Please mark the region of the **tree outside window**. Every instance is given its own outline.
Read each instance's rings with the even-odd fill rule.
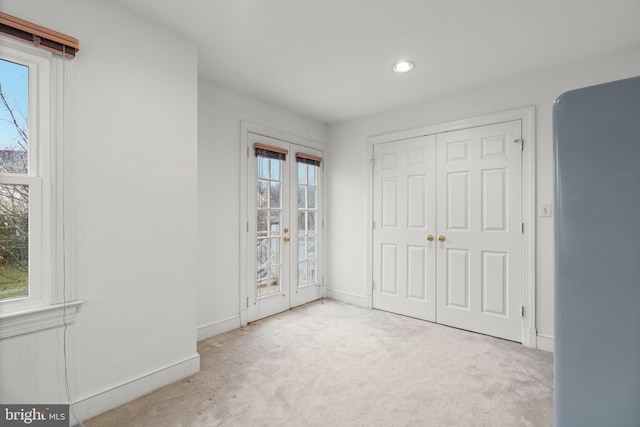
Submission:
[[[29,186],[18,182],[11,183],[11,177],[27,176],[29,172],[28,100],[28,67],[0,59],[0,176],[4,178],[0,186],[0,300],[28,297],[29,293],[28,279],[29,263]]]

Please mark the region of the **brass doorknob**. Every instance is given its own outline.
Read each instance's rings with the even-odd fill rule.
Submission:
[[[288,236],[284,236],[283,239],[284,242],[288,242],[290,241],[290,237]]]
[[[444,242],[446,239],[444,235],[439,235],[438,239],[440,242]]]
[[[428,235],[427,238],[428,241],[432,241],[434,240],[434,236],[432,235]]]

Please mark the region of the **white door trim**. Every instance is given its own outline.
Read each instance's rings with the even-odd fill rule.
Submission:
[[[249,215],[248,211],[249,201],[248,197],[254,197],[248,191],[248,175],[249,161],[251,157],[248,142],[250,133],[261,135],[286,142],[323,151],[323,163],[327,165],[328,155],[327,145],[316,141],[286,132],[278,130],[259,124],[246,121],[240,121],[240,175],[239,179],[240,187],[239,226],[239,251],[240,265],[238,286],[239,290],[239,307],[241,327],[248,324],[248,291],[247,287],[248,273],[248,263],[247,256],[249,232],[248,227]],[[322,210],[322,217],[327,218],[327,184],[326,173],[323,173]],[[323,263],[321,297],[326,297],[326,286],[324,279],[327,264]],[[322,248],[321,258],[326,261],[326,244]],[[322,239],[326,242],[326,235],[327,227],[325,222],[325,226],[322,230]]]
[[[524,309],[522,332],[523,344],[529,347],[537,348],[536,327],[536,264],[535,260],[536,248],[536,217],[535,212],[536,192],[535,161],[536,157],[535,128],[535,106],[490,114],[412,129],[393,132],[369,137],[367,143],[367,160],[369,164],[367,198],[367,301],[368,307],[372,309],[373,255],[373,157],[373,148],[376,144],[429,135],[516,120],[522,120],[523,153],[522,160],[522,220],[524,224],[522,255],[522,305]]]

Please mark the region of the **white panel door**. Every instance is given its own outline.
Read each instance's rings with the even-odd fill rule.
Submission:
[[[430,321],[435,321],[435,303],[436,245],[434,240],[429,240],[436,232],[436,176],[435,172],[436,152],[436,141],[434,135],[406,140],[374,145],[374,219],[373,242],[374,272],[373,306],[376,308]]]
[[[249,133],[248,202],[249,226],[247,302],[249,322],[287,310],[292,307],[310,302],[321,297],[322,239],[321,227],[322,219],[322,168],[309,159],[298,158],[298,153],[313,157],[322,158],[322,152],[260,135]],[[255,143],[270,147],[257,154]]]
[[[521,254],[522,246],[521,213],[521,143],[514,143],[521,139],[521,121],[504,123],[438,134],[437,139],[438,164],[437,181],[438,246],[437,251],[437,322],[515,341],[522,341],[521,306]]]

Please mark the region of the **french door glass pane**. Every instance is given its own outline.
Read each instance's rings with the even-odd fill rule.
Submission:
[[[268,225],[268,210],[263,210],[261,209],[257,211],[257,237],[267,237],[269,228]]]
[[[270,184],[270,207],[273,208],[280,208],[281,199],[280,188],[280,182],[273,182],[273,180]]]
[[[305,286],[308,284],[307,277],[307,261],[303,261],[298,263],[298,286],[300,287]]]
[[[263,267],[268,265],[269,257],[269,249],[267,246],[268,239],[258,239],[257,243],[256,258],[257,264],[259,268]]]
[[[314,236],[309,236],[308,239],[308,250],[306,258],[313,259],[317,258],[316,257],[316,237]]]
[[[269,186],[268,181],[262,180],[258,180],[257,201],[257,208],[266,208],[268,205],[268,192]]]
[[[316,174],[317,168],[318,167],[309,165],[308,170],[308,183],[311,185],[316,185]]]
[[[314,186],[310,186],[308,187],[307,200],[307,205],[309,209],[315,209],[316,207],[316,187]]]
[[[268,295],[268,290],[267,286],[268,278],[267,269],[263,269],[259,268],[257,271],[257,296],[260,297]]]
[[[298,184],[305,184],[307,183],[306,168],[302,167],[301,168],[299,163],[298,165]]]
[[[278,238],[271,238],[270,240],[271,244],[270,251],[270,264],[273,265],[280,265],[280,239]]]
[[[308,267],[307,271],[308,277],[308,282],[313,283],[317,282],[316,281],[316,261],[312,259],[308,261]]]
[[[306,212],[304,211],[299,210],[298,215],[298,235],[302,235],[306,234]]]
[[[316,212],[314,211],[309,210],[307,213],[307,220],[308,218],[307,225],[307,232],[310,233],[315,233],[316,229],[316,222],[315,220],[316,216]]]
[[[269,160],[268,158],[258,157],[258,178],[265,179],[269,180]]]
[[[282,213],[278,210],[272,210],[274,209],[270,210],[270,228],[269,228],[271,236],[280,234],[281,214]]]
[[[269,279],[269,295],[279,293],[281,288],[280,277],[280,266],[276,265],[275,266],[271,266],[270,270]]]
[[[305,208],[306,206],[306,195],[307,187],[304,185],[299,185],[298,188],[298,208]]]
[[[280,177],[281,169],[281,161],[272,159],[270,159],[270,179],[273,181],[281,181]]]
[[[298,242],[298,260],[302,260],[307,258],[307,251],[306,247],[307,239],[306,237],[299,237]]]

